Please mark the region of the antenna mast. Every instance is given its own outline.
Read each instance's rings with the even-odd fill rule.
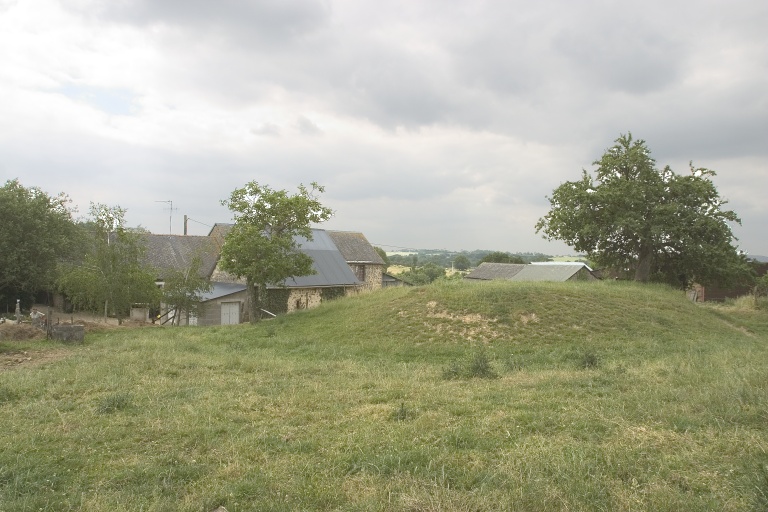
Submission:
[[[170,205],[169,208],[170,211],[169,216],[169,234],[172,234],[172,214],[174,209],[173,206],[173,201],[171,200],[158,200],[157,202],[165,203]]]

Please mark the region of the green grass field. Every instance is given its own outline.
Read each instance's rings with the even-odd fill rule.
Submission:
[[[89,334],[83,345],[67,346],[37,342],[0,342],[0,351],[17,351],[26,347],[62,352],[59,358],[38,366],[21,365],[0,372],[0,511],[210,511],[222,505],[230,512],[252,510],[476,511],[480,510],[735,511],[768,510],[768,312],[696,306],[668,288],[614,283],[472,283],[456,281],[419,288],[386,290],[249,326],[198,328],[126,328]]]

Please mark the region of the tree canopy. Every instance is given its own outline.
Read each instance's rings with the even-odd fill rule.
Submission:
[[[623,272],[639,281],[655,280],[683,287],[695,281],[705,285],[719,283],[745,275],[746,261],[733,244],[734,237],[729,224],[741,222],[735,212],[723,208],[727,201],[721,199],[712,179],[715,171],[690,165],[690,172],[685,175],[676,174],[668,166],[658,170],[645,141],[633,139],[631,133],[619,137],[600,159],[593,163],[596,167],[595,177],[583,169],[581,180],[562,183],[548,198],[551,204],[550,212],[537,222],[536,231],[544,233],[545,238],[562,240],[600,266]]]
[[[105,316],[111,311],[120,321],[128,314],[133,303],[153,303],[158,300],[159,296],[152,270],[143,266],[141,260],[145,248],[140,242],[138,233],[126,228],[124,220],[125,209],[92,203],[90,209],[91,221],[82,225],[82,252],[80,260],[65,265],[58,283],[60,290],[66,294],[76,307],[94,311],[103,309]]]
[[[390,260],[385,250],[380,247],[376,246],[374,246],[374,250],[377,252],[384,262],[385,266],[384,267],[384,271],[385,273],[390,264]]]
[[[489,263],[508,263],[523,264],[527,262],[519,256],[513,255],[506,252],[494,251],[484,256],[479,262],[480,263],[488,262]]]
[[[325,189],[314,181],[309,188],[299,184],[298,193],[290,194],[284,190],[275,190],[253,181],[232,192],[229,199],[221,201],[234,213],[235,224],[226,236],[220,259],[220,266],[223,270],[246,280],[249,297],[250,322],[254,323],[260,320],[268,285],[281,285],[287,278],[313,274],[312,259],[301,251],[296,236],[312,240],[311,224],[327,221],[333,214],[332,210],[322,205],[317,197]]]
[[[67,255],[74,245],[73,236],[75,228],[69,203],[69,197],[62,193],[56,196],[51,196],[36,187],[25,188],[18,180],[9,180],[0,189],[0,273],[0,296],[14,303],[16,298],[30,301],[35,292],[51,288],[59,260]]]
[[[429,262],[420,267],[410,269],[397,275],[399,278],[412,285],[424,285],[429,284],[440,278],[445,277],[446,273],[445,268],[431,262]]]
[[[460,254],[454,259],[453,263],[456,270],[464,271],[468,270],[471,265],[469,258],[465,254]]]

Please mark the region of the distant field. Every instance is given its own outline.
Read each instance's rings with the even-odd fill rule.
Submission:
[[[410,270],[410,267],[401,265],[389,265],[387,268],[387,272],[391,275],[397,275],[408,270]]]
[[[59,345],[42,342],[0,342],[0,354],[55,351],[56,357],[37,365],[13,365],[0,374],[0,511],[211,511],[222,505],[228,510],[467,511],[473,510],[668,511],[751,511],[768,509],[768,311],[701,307],[667,288],[617,283],[473,283],[457,281],[424,287],[392,289],[342,300],[259,324],[202,328],[118,328],[89,334],[84,345]]]

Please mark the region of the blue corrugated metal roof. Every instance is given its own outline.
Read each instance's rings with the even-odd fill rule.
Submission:
[[[297,237],[301,252],[307,254],[313,261],[314,275],[302,276],[287,279],[283,285],[287,287],[319,287],[342,286],[353,286],[359,284],[358,280],[328,234],[324,230],[312,229],[312,241],[302,237]]]
[[[569,265],[527,265],[518,273],[509,279],[513,281],[549,281],[564,282],[570,279],[582,269],[586,267],[584,264],[571,264]]]
[[[246,289],[245,284],[220,282],[213,282],[211,290],[202,294],[202,300],[206,301],[215,299],[240,292]]]

